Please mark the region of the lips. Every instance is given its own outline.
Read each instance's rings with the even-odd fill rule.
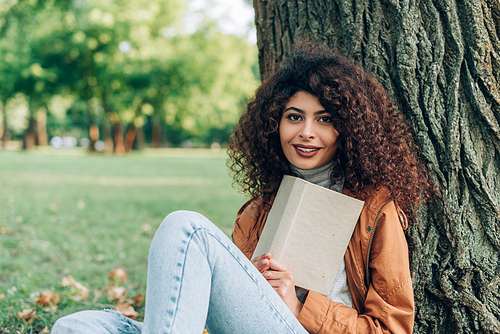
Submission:
[[[309,147],[302,145],[293,145],[297,154],[302,157],[304,157],[309,158],[314,156],[318,153],[320,149],[319,147],[309,146]]]

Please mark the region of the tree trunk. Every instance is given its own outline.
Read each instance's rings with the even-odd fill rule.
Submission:
[[[306,0],[302,1],[280,0],[255,0],[256,20],[261,76],[266,79],[281,60],[289,54],[291,45],[302,38],[308,38],[338,49],[376,76],[393,94],[402,111],[410,121],[424,160],[432,171],[441,195],[424,209],[418,223],[413,225],[407,233],[416,304],[415,333],[500,333],[500,325],[500,147],[500,2],[496,0],[424,0],[414,1],[392,0]]]
[[[161,147],[162,143],[162,128],[160,124],[160,119],[158,116],[154,116],[151,118],[152,126],[152,136],[151,147],[153,148],[157,148]]]
[[[38,130],[37,113],[39,105],[36,97],[31,97],[29,103],[29,115],[28,126],[23,136],[23,149],[30,150],[36,145],[38,145]]]
[[[129,125],[125,138],[125,152],[129,152],[133,149],[142,149],[144,145],[144,137],[143,132],[142,125],[136,126],[136,120],[133,120]],[[138,118],[141,114],[141,109],[143,101],[142,99],[137,105],[135,109],[135,114]]]
[[[92,123],[91,123],[89,127],[90,144],[89,149],[92,152],[96,152],[96,148],[95,145],[99,138],[100,137],[99,128],[96,124]]]
[[[48,142],[47,129],[46,122],[47,124],[47,112],[46,108],[39,108],[36,114],[37,136],[37,140],[38,146],[47,146]]]
[[[131,122],[127,131],[125,138],[125,152],[127,153],[132,151],[134,140],[137,132],[137,128],[134,123],[135,122]]]
[[[31,150],[37,143],[37,123],[35,118],[31,117],[30,117],[29,121],[28,126],[23,136],[23,144],[22,148],[26,150]]]
[[[145,143],[144,126],[143,128],[142,126],[137,128],[136,133],[135,139],[133,143],[133,149],[136,150],[140,150],[144,149],[145,145]]]
[[[114,112],[109,112],[108,117],[111,122],[112,126],[113,138],[114,148],[114,152],[117,154],[121,154],[125,153],[125,149],[123,135],[123,128],[118,115]]]
[[[2,112],[3,118],[3,123],[2,121],[3,127],[3,131],[1,137],[3,150],[4,148],[5,150],[11,138],[11,135],[8,124],[8,118],[6,108],[6,103],[7,99],[2,98],[1,104],[3,113]]]
[[[105,145],[104,148],[104,153],[113,153],[114,151],[114,142],[111,133],[111,126],[112,128],[111,122],[104,118],[101,126],[102,128],[102,137]]]

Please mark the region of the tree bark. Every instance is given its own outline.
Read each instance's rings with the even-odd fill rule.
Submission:
[[[125,144],[124,142],[125,152],[127,153],[132,151],[133,145],[136,135],[137,131],[137,127],[135,126],[134,122],[131,122],[129,125],[125,138]]]
[[[29,115],[28,126],[23,136],[23,149],[27,150],[31,150],[36,145],[38,145],[38,127],[39,129],[37,118],[37,114],[39,106],[38,99],[34,97],[31,97],[29,103]]]
[[[1,136],[2,144],[2,148],[5,150],[11,138],[11,134],[9,128],[8,115],[7,117],[6,105],[7,99],[3,98],[2,97],[1,104],[2,108],[3,122],[2,121],[3,127],[3,131]]]
[[[433,174],[441,195],[423,208],[419,221],[407,231],[416,304],[415,333],[500,333],[500,325],[500,147],[500,2],[496,0],[418,0],[414,1],[394,0],[302,0],[254,0],[261,75],[264,80],[289,53],[293,43],[304,37],[340,50],[378,78],[392,93],[400,108],[410,121],[423,158]]]
[[[47,112],[46,108],[39,108],[36,114],[37,136],[37,140],[38,146],[47,146],[48,142],[47,128],[46,123],[47,125]]]
[[[117,154],[121,154],[125,153],[125,150],[123,134],[123,128],[118,115],[114,112],[108,112],[108,117],[112,125],[113,140],[114,146],[114,153]]]
[[[154,115],[151,119],[152,125],[152,134],[151,147],[154,148],[158,148],[162,146],[162,128],[160,123],[160,119],[159,117]]]

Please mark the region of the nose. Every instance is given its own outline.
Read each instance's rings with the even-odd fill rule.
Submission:
[[[311,140],[315,138],[314,126],[313,122],[307,121],[305,122],[304,122],[300,132],[299,135],[301,139],[307,140]]]

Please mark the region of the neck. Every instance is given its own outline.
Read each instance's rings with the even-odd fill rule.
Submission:
[[[334,166],[334,161],[320,167],[312,169],[301,169],[291,164],[290,165],[294,176],[304,179],[309,182],[325,187],[338,192],[341,192],[343,187],[344,179],[337,180],[332,184],[331,176]]]

